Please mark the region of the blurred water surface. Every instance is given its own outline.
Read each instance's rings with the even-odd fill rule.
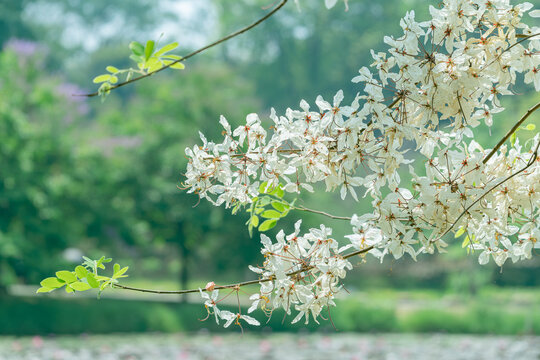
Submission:
[[[0,338],[0,359],[10,360],[35,359],[77,359],[81,360],[94,359],[106,360],[121,359],[129,360],[142,359],[180,359],[184,360],[243,359],[311,359],[390,360],[397,359],[479,360],[503,359],[524,360],[540,358],[540,337],[526,336],[476,336],[433,334],[427,335],[408,335],[391,334],[369,335],[341,334],[337,333],[328,335],[312,335],[270,334],[266,336],[259,336],[235,334],[219,335],[199,334],[193,335],[181,334],[173,335],[151,334],[144,335],[72,336],[43,338],[39,337],[26,337],[20,338],[4,337]]]

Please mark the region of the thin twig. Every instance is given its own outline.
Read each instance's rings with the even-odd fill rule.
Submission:
[[[297,210],[309,212],[318,214],[323,215],[330,218],[334,219],[351,221],[353,219],[350,217],[338,216],[334,215],[321,211],[307,208],[303,206],[292,206],[292,208]]]
[[[483,164],[486,164],[489,160],[497,151],[512,135],[527,118],[534,112],[538,109],[540,108],[540,102],[539,102],[528,110],[522,117],[507,133],[491,151],[486,157],[483,161]]]
[[[511,49],[515,46],[533,37],[538,36],[540,35],[540,33],[536,33],[534,34],[526,35],[522,35],[518,37],[522,39],[518,41],[504,50],[494,59],[488,64],[481,69],[479,70],[481,71],[487,68],[488,67],[500,58],[502,55],[503,54]]]
[[[202,290],[203,291],[209,291],[201,288],[184,290],[169,291],[161,290],[157,290],[138,288],[128,286],[120,284],[114,284],[113,287],[119,289],[128,290],[146,293],[163,294],[180,294],[197,293]],[[226,285],[215,286],[214,289],[218,290],[221,289],[232,289],[244,286],[267,282],[274,280],[274,277],[267,278],[242,282]],[[367,252],[373,249],[374,247],[373,245],[368,247],[348,254],[343,256],[343,259],[347,259]],[[313,269],[313,266],[308,266],[301,269],[287,274],[288,277],[291,277],[306,271]]]
[[[468,211],[488,194],[495,189],[512,178],[523,172],[531,166],[532,166],[538,157],[538,150],[540,146],[540,141],[539,141],[526,166],[502,180],[485,192],[465,209],[451,225],[447,229],[442,235],[437,238],[442,239],[445,235],[449,233],[459,221]]]
[[[121,83],[114,85],[107,89],[107,91],[111,91],[124,86],[140,80],[151,76],[168,68],[178,63],[183,62],[188,59],[202,52],[219,44],[227,41],[245,32],[246,32],[260,24],[269,18],[284,6],[289,0],[282,0],[274,9],[261,18],[249,25],[226,36],[212,43],[192,52],[187,55],[164,66],[156,70]],[[95,91],[97,92],[85,94],[79,96],[93,97],[99,95],[99,91]]]

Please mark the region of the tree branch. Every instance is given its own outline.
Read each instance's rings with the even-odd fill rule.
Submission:
[[[169,64],[162,67],[157,70],[148,73],[134,78],[124,82],[112,86],[106,91],[111,91],[124,86],[135,82],[151,76],[168,68],[176,64],[184,61],[219,44],[227,41],[250,30],[263,22],[269,18],[284,6],[289,0],[282,0],[274,9],[261,18],[249,25],[226,36],[216,41],[190,53],[180,59],[174,61]],[[98,91],[95,92],[81,95],[81,96],[92,97],[99,95]]]
[[[445,235],[449,233],[459,221],[468,211],[488,194],[496,188],[509,180],[514,177],[523,172],[531,166],[532,166],[538,157],[538,152],[540,145],[540,140],[539,140],[531,157],[527,163],[523,168],[516,172],[510,175],[502,180],[485,192],[465,209],[458,217],[448,228],[441,236],[439,236],[437,240],[442,239]]]
[[[146,293],[163,294],[179,294],[198,293],[200,290],[205,291],[209,291],[205,289],[192,289],[171,291],[157,290],[138,288],[128,286],[119,284],[114,284],[113,287],[119,289],[128,290]],[[215,290],[224,289],[232,289],[244,286],[267,282],[274,280],[275,278],[271,277],[267,278],[242,282],[232,284],[215,286],[214,288]],[[348,254],[343,256],[344,260],[361,254],[366,253],[374,248],[373,245],[363,249],[359,250]],[[288,278],[294,276],[303,272],[311,270],[314,266],[308,266],[301,269],[287,274]]]
[[[534,112],[538,109],[540,108],[540,102],[539,102],[528,110],[522,117],[507,133],[491,151],[486,157],[483,161],[483,164],[486,164],[489,160],[497,151],[512,135],[527,118]]]
[[[307,208],[303,206],[294,206],[294,205],[290,207],[297,210],[309,212],[321,215],[323,215],[332,219],[345,220],[349,221],[353,219],[350,217],[338,216],[334,215],[321,211]]]

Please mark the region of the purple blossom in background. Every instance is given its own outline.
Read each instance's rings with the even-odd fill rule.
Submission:
[[[81,115],[84,115],[88,113],[90,109],[86,101],[86,97],[80,95],[84,94],[87,92],[78,86],[74,84],[70,83],[62,83],[56,87],[56,93],[61,96],[65,97],[69,102],[73,103],[76,107],[77,112]]]
[[[31,57],[39,51],[43,50],[43,46],[42,46],[37,43],[33,41],[13,38],[8,41],[4,46],[4,50],[11,50],[21,56],[27,57]]]

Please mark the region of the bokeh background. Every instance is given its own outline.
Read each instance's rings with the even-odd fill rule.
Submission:
[[[350,81],[360,67],[371,63],[370,49],[384,50],[383,35],[400,33],[399,20],[407,10],[416,9],[417,19],[428,19],[426,0],[350,0],[347,12],[342,3],[328,12],[320,1],[301,0],[300,12],[292,1],[281,12],[253,30],[187,61],[185,71],[169,71],[113,92],[105,101],[76,95],[96,91],[91,79],[109,66],[129,67],[129,42],[161,38],[162,45],[175,40],[181,44],[176,53],[182,55],[257,19],[273,4],[271,0],[126,1],[90,0],[0,0],[0,334],[8,336],[34,335],[33,341],[8,337],[1,345],[10,349],[7,353],[39,348],[43,340],[59,334],[93,334],[150,332],[191,334],[223,331],[211,321],[199,321],[207,314],[198,297],[148,296],[122,291],[106,291],[99,301],[95,295],[35,294],[39,281],[61,269],[74,267],[84,255],[95,258],[105,254],[130,267],[127,285],[169,290],[253,279],[247,265],[261,262],[257,232],[250,239],[246,227],[247,213],[231,214],[179,189],[186,164],[184,149],[199,142],[199,130],[215,141],[220,138],[219,115],[224,115],[234,126],[242,123],[248,113],[257,112],[264,118],[273,106],[280,114],[305,99],[312,104],[319,93],[328,100],[341,88],[350,101],[361,88]],[[349,293],[332,312],[332,320],[339,331],[380,333],[391,332],[523,335],[540,334],[540,257],[499,268],[493,264],[478,266],[477,254],[469,254],[458,239],[452,242],[446,254],[379,263],[372,258],[351,272],[345,283]],[[497,117],[493,129],[478,128],[477,141],[487,148],[492,147],[518,117],[539,99],[533,88],[519,84],[512,90],[520,95],[502,102],[510,110]],[[341,202],[339,195],[321,192],[298,199],[307,206],[341,215],[369,212],[369,202]],[[331,323],[291,325],[277,312],[264,327],[244,331],[256,334],[290,332],[302,336],[309,332],[336,333]],[[269,234],[283,228],[289,232],[298,218],[303,218],[304,229],[324,223],[333,227],[336,240],[352,230],[346,222],[333,222],[312,214],[292,213]],[[531,135],[524,131],[517,135],[523,140]],[[527,18],[529,25],[539,19]],[[530,121],[539,123],[537,114]]]

